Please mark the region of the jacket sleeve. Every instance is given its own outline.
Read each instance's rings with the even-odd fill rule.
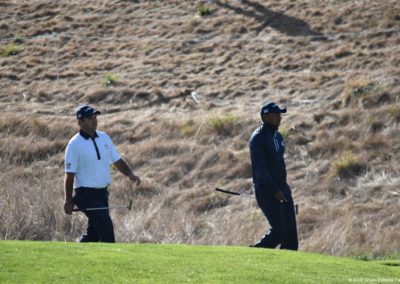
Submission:
[[[251,162],[252,164],[254,178],[257,182],[261,182],[263,189],[267,190],[273,197],[279,189],[277,185],[272,178],[270,173],[267,167],[267,162],[265,158],[266,156],[265,150],[265,145],[263,145],[258,137],[254,137],[251,140],[249,145],[250,149]]]

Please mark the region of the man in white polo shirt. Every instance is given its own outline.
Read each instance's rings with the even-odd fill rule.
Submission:
[[[141,182],[140,178],[134,174],[128,165],[121,157],[109,136],[105,133],[97,130],[97,115],[102,113],[87,105],[78,107],[76,113],[77,121],[80,128],[79,133],[72,137],[67,146],[65,154],[65,177],[64,181],[65,193],[65,200],[64,209],[65,213],[71,215],[74,205],[81,209],[87,208],[108,207],[108,192],[107,188],[112,182],[110,167],[112,163],[120,172],[126,176],[138,186]],[[115,242],[113,224],[108,210],[96,210],[92,211],[84,211],[88,219],[88,224],[87,233],[81,238],[80,242]],[[75,189],[75,196],[72,195]]]

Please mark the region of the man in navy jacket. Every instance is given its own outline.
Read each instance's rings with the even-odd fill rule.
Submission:
[[[253,183],[256,199],[259,206],[269,222],[271,228],[259,241],[250,247],[276,248],[279,244],[281,249],[298,250],[298,241],[295,214],[294,205],[290,188],[286,180],[287,176],[284,158],[284,142],[282,136],[278,131],[281,120],[281,113],[286,113],[286,109],[283,109],[273,102],[269,102],[263,105],[260,112],[263,124],[254,131],[249,142],[250,152],[252,167]]]

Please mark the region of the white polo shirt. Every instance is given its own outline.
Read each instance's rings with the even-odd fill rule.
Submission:
[[[103,188],[109,186],[112,181],[110,165],[121,159],[121,157],[109,136],[105,133],[100,131],[96,131],[97,136],[94,140],[98,149],[98,152],[93,141],[86,133],[81,132],[72,137],[67,146],[65,154],[65,173],[75,173],[74,188],[84,187],[95,188]]]

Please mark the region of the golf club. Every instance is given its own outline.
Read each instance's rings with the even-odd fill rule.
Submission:
[[[217,188],[214,190],[228,194],[241,196],[249,198],[254,198],[254,195],[241,193],[237,192],[235,192],[219,188]]]
[[[131,200],[130,200],[128,205],[120,205],[116,206],[102,207],[86,208],[78,209],[80,208],[75,208],[72,210],[73,212],[84,211],[104,210],[115,209],[123,208],[127,208],[129,211],[131,210],[133,201]]]
[[[245,194],[237,192],[235,192],[219,188],[217,188],[214,190],[224,193],[234,195],[241,196],[249,198],[254,198],[254,195],[249,194]],[[296,204],[294,205],[295,211],[296,216],[298,213],[298,204]]]

